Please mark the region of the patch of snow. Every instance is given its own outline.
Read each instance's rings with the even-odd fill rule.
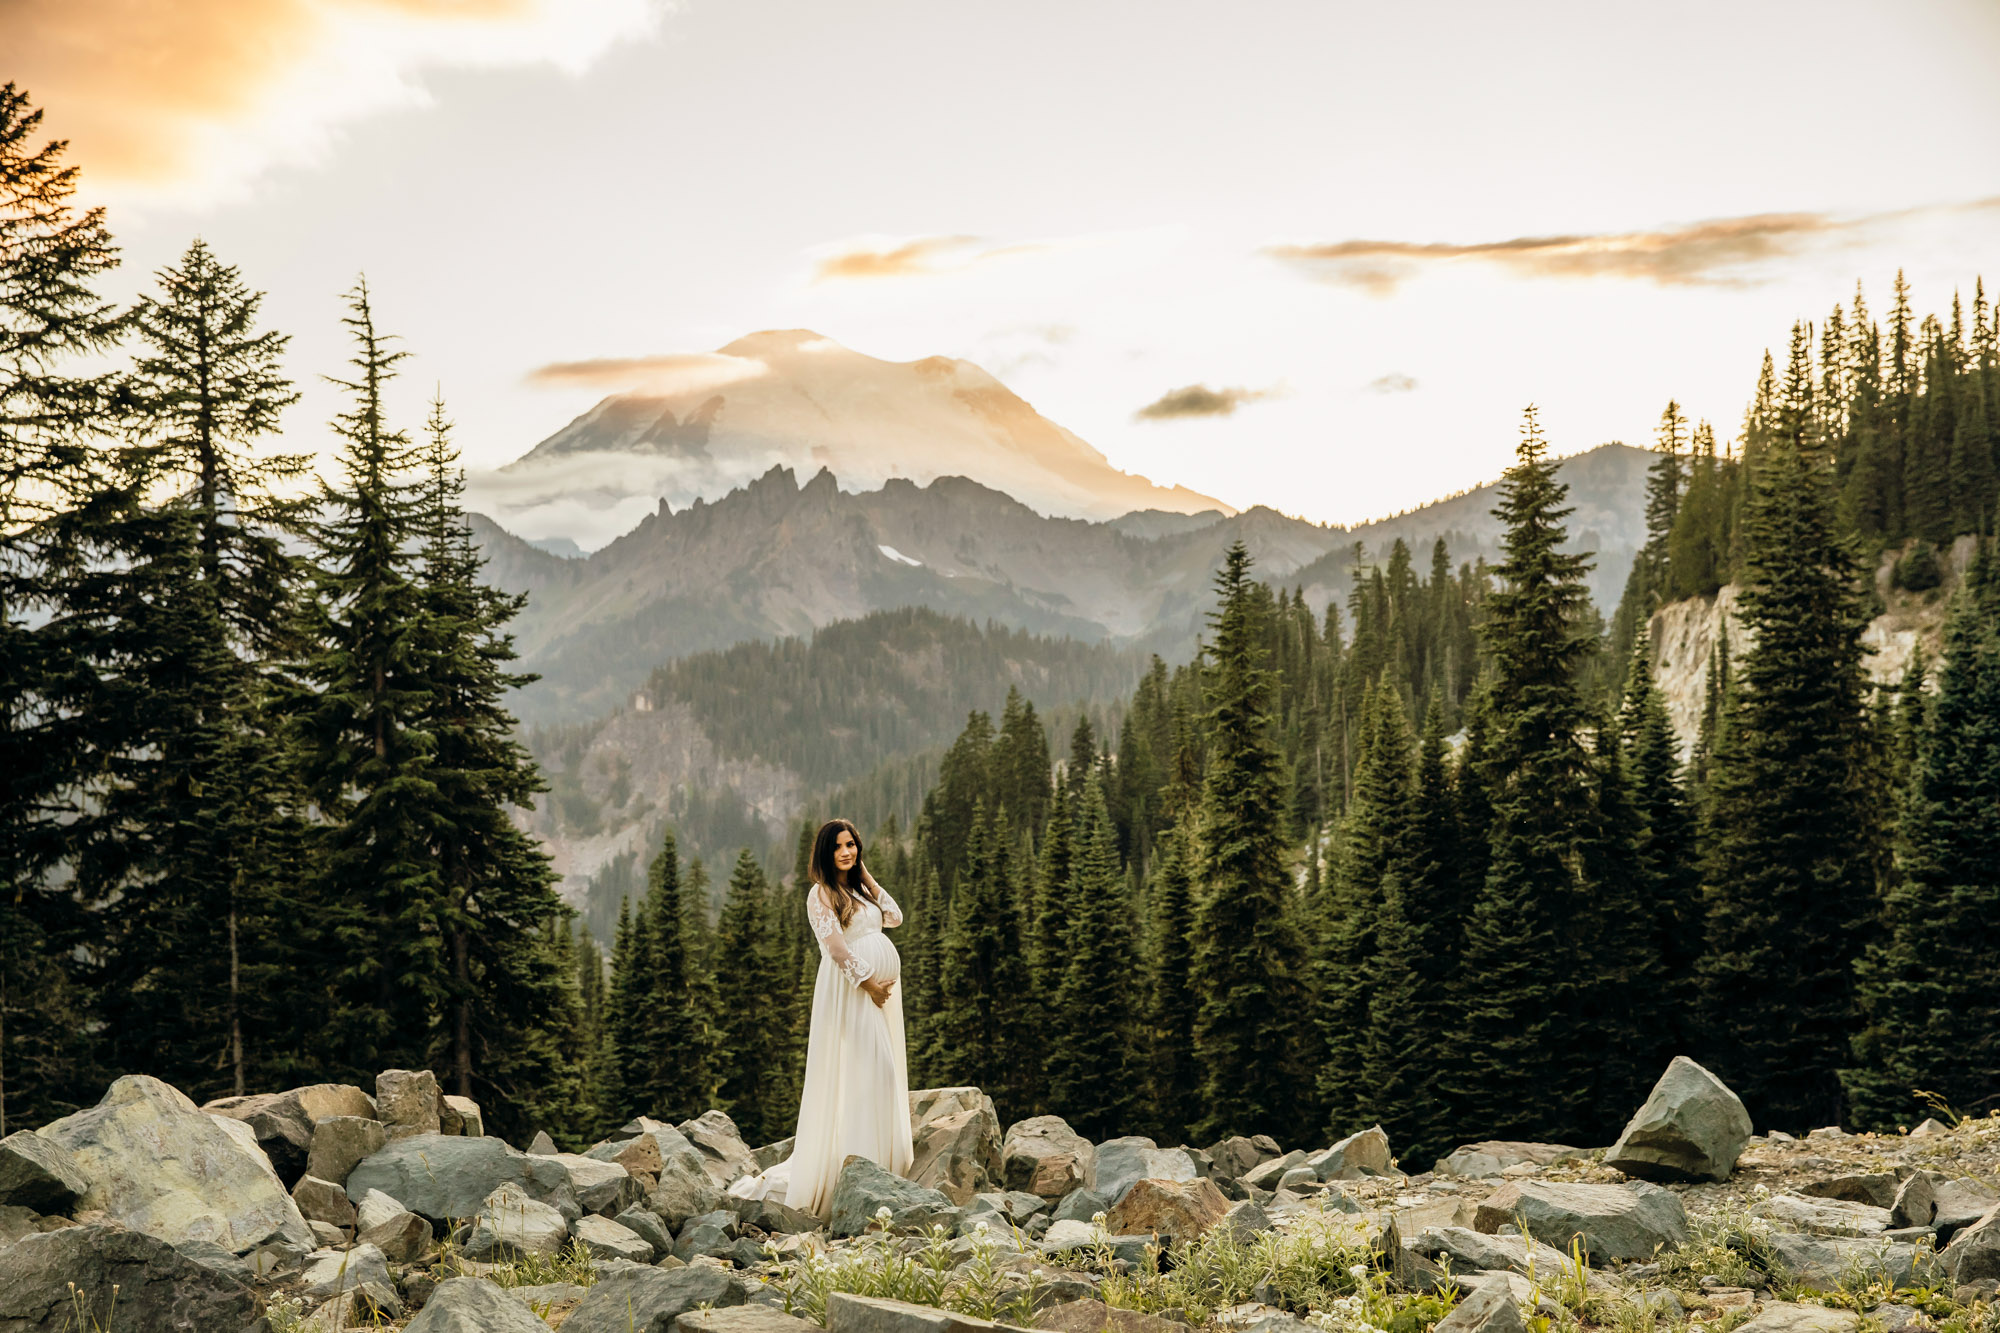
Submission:
[[[895,561],[914,567],[922,567],[922,562],[906,555],[891,546],[884,544],[878,544],[878,550],[885,556]]]

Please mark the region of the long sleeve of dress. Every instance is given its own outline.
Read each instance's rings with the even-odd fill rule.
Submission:
[[[836,912],[827,900],[823,889],[816,885],[809,893],[807,903],[809,922],[822,953],[833,961],[855,988],[873,976],[874,968],[850,952]]]
[[[878,883],[875,886],[879,894],[879,905],[884,916],[883,925],[885,929],[898,927],[904,922],[903,914],[888,890]]]

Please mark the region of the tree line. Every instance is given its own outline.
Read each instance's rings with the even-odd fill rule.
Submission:
[[[0,714],[0,874],[0,1134],[93,1103],[116,1073],[154,1073],[198,1098],[335,1078],[366,1083],[383,1067],[434,1068],[446,1090],[479,1098],[500,1133],[566,1122],[584,1092],[575,942],[545,856],[509,817],[542,787],[503,700],[520,683],[506,629],[521,602],[486,585],[466,521],[451,422],[440,397],[416,435],[391,420],[384,393],[408,355],[380,328],[365,280],[342,299],[349,346],[333,476],[315,476],[308,457],[267,447],[296,391],[282,368],[286,336],[260,326],[261,294],[199,239],[129,308],[101,299],[95,286],[119,261],[102,209],[78,210],[62,142],[37,142],[41,112],[12,83],[0,88]]]

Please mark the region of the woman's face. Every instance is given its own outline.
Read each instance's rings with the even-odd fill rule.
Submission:
[[[853,835],[844,829],[837,833],[834,854],[835,866],[843,873],[850,871],[854,868],[858,858],[858,849]]]

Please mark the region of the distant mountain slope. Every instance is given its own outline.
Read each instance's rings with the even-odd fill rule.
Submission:
[[[972,363],[939,356],[898,363],[866,356],[804,329],[755,333],[708,356],[679,358],[648,388],[607,398],[489,480],[474,479],[479,499],[510,525],[528,531],[545,530],[562,515],[603,512],[612,531],[629,526],[634,508],[663,498],[676,509],[718,498],[779,466],[806,477],[826,467],[852,489],[874,489],[898,477],[926,485],[943,476],[963,476],[1002,490],[1038,513],[1105,520],[1140,508],[1184,512],[1229,508],[1210,497],[1119,471],[1094,447],[1044,417],[994,377]]]
[[[923,484],[895,478],[873,491],[846,492],[822,469],[801,486],[791,470],[776,467],[746,487],[677,512],[659,511],[586,560],[564,559],[535,547],[485,519],[476,524],[496,584],[531,595],[515,630],[526,665],[546,677],[516,698],[522,717],[535,722],[600,716],[629,698],[654,667],[689,653],[810,630],[877,610],[918,607],[1086,641],[1115,639],[1177,659],[1187,655],[1212,601],[1210,578],[1232,540],[1243,538],[1262,578],[1303,584],[1317,604],[1345,595],[1353,542],[1362,541],[1371,559],[1401,535],[1423,563],[1433,538],[1446,535],[1455,560],[1496,553],[1491,485],[1402,516],[1350,530],[1307,523],[1263,508],[1184,523],[1137,515],[1106,523],[1043,516],[999,491],[959,476]],[[1636,537],[1648,452],[1609,446],[1563,462],[1563,476],[1575,478],[1573,533],[1604,537],[1592,589],[1606,611],[1622,583]]]

